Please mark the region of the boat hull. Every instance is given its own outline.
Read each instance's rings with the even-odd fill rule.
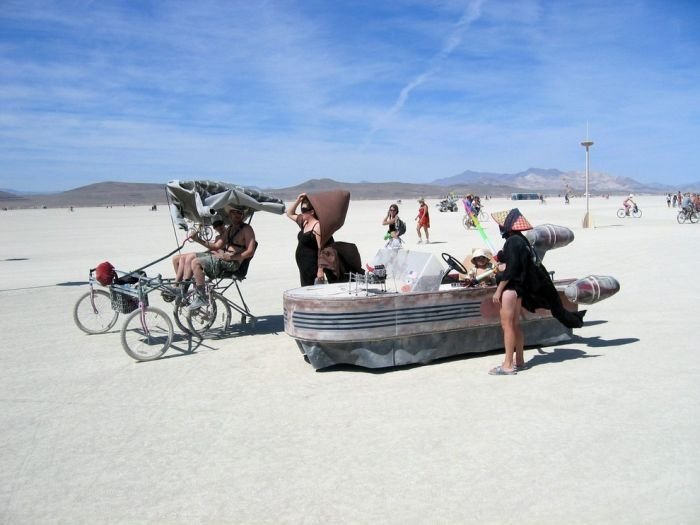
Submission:
[[[495,287],[473,288],[442,286],[436,292],[388,293],[370,289],[354,292],[349,282],[292,289],[284,293],[284,320],[286,333],[295,339],[312,366],[317,369],[339,364],[349,364],[371,368],[378,368],[430,362],[435,360],[462,354],[482,352],[503,348],[503,340],[498,307],[491,302]],[[522,310],[522,325],[527,345],[552,344],[568,340],[573,333],[553,318],[548,310],[539,310],[533,313]],[[556,283],[565,307],[574,312],[578,306],[567,299],[562,290],[573,281],[569,280]]]

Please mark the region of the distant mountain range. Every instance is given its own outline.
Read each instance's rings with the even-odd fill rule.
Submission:
[[[568,188],[573,192],[585,191],[585,172],[573,171],[565,172],[555,169],[530,168],[524,171],[513,174],[466,171],[452,177],[434,180],[432,184],[443,186],[451,186],[468,184],[503,185],[523,190],[541,193],[564,192]],[[679,188],[657,184],[644,184],[627,177],[617,177],[598,172],[589,172],[589,188],[592,193],[608,193],[643,192],[654,193],[672,191],[677,191]]]
[[[547,195],[562,194],[568,190],[574,193],[585,192],[585,172],[565,172],[555,169],[531,168],[525,171],[513,174],[466,171],[448,178],[438,179],[426,184],[417,184],[398,182],[369,182],[349,183],[336,181],[332,179],[311,179],[293,187],[279,188],[263,188],[264,192],[284,200],[291,200],[302,192],[315,192],[341,188],[351,192],[354,199],[440,198],[450,192],[461,194],[472,193],[477,195],[508,196],[514,192],[533,192]],[[166,203],[165,184],[108,182],[101,182],[62,192],[46,194],[24,194],[8,189],[0,190],[0,207],[7,208],[123,206],[161,204]],[[681,185],[681,187],[658,184],[643,184],[630,178],[613,176],[592,171],[589,175],[589,188],[592,194],[650,193],[655,194],[679,191],[697,191],[700,187],[700,182]]]

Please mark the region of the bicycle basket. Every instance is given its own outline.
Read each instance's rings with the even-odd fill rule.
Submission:
[[[112,309],[120,313],[125,314],[129,313],[137,309],[139,304],[139,298],[123,292],[113,287],[110,287],[110,296]],[[147,307],[148,304],[147,294],[144,298],[144,302]]]

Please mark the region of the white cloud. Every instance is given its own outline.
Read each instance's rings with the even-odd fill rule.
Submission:
[[[573,9],[567,3],[540,1],[465,1],[411,0],[387,3],[266,2],[249,4],[224,2],[127,4],[107,1],[90,3],[4,2],[0,17],[0,70],[0,174],[3,186],[30,189],[26,184],[62,184],[55,176],[82,173],[88,183],[107,178],[159,181],[184,173],[213,175],[232,172],[265,180],[272,186],[298,183],[311,176],[329,176],[342,180],[428,180],[470,169],[516,172],[531,166],[578,168],[582,159],[578,143],[589,120],[596,143],[593,159],[597,169],[650,181],[667,167],[671,177],[700,168],[691,144],[699,142],[700,54],[696,25],[698,7],[660,6],[649,2],[586,2]]]

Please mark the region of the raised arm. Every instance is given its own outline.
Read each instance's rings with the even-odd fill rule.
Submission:
[[[287,208],[286,213],[287,217],[288,217],[296,223],[298,215],[296,211],[299,205],[306,196],[306,193],[302,193],[297,196],[295,201]]]

